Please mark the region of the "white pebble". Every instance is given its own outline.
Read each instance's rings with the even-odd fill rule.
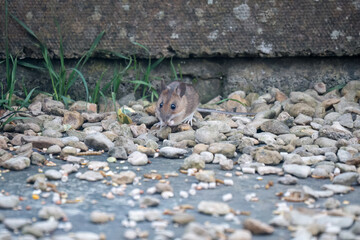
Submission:
[[[62,183],[63,182],[67,182],[68,180],[68,176],[67,175],[63,175],[61,178]]]
[[[179,196],[180,194],[180,197],[184,198],[188,198],[189,196],[189,194],[185,191],[180,191]]]
[[[189,192],[189,194],[193,196],[196,195],[196,190],[194,189],[190,189]]]
[[[152,195],[156,193],[156,187],[154,186],[149,188],[148,188],[146,192],[148,192],[146,193]]]
[[[55,203],[61,200],[60,197],[61,196],[57,193],[54,193],[53,196],[52,201]]]
[[[157,229],[164,229],[168,226],[168,222],[166,221],[154,221],[151,223],[151,227]]]
[[[255,198],[256,198],[256,193],[248,193],[250,194],[246,194],[245,199],[245,200],[249,202],[250,201]]]
[[[229,213],[225,215],[224,219],[227,221],[233,221],[235,217],[236,216],[232,213]]]
[[[226,194],[222,196],[222,200],[226,202],[232,200],[233,196],[231,193],[227,193],[229,194]]]
[[[242,170],[243,173],[250,174],[255,174],[255,168],[247,167],[243,167]]]
[[[225,177],[232,177],[232,173],[225,173]]]
[[[42,191],[39,189],[35,190],[33,190],[32,194],[36,194],[37,195],[41,194]]]
[[[124,233],[124,238],[127,239],[136,239],[137,235],[136,231],[132,229],[127,229]]]
[[[201,182],[197,185],[202,189],[208,189],[209,188],[209,184],[205,182]]]
[[[131,228],[136,226],[136,222],[134,221],[130,221],[126,219],[125,219],[121,221],[122,226],[126,227],[127,228]]]
[[[163,191],[161,194],[161,196],[165,199],[166,199],[174,197],[174,193],[170,191]]]
[[[231,186],[235,185],[234,184],[233,180],[231,179],[224,179],[224,185]]]
[[[196,173],[197,169],[195,168],[191,168],[187,170],[187,175],[190,176],[194,175]]]
[[[341,171],[340,169],[336,167],[334,170],[334,175],[338,175],[342,172]]]
[[[215,189],[216,187],[216,182],[210,182],[209,185],[209,189]]]
[[[198,185],[199,184],[193,183],[191,185],[191,189],[196,189]]]

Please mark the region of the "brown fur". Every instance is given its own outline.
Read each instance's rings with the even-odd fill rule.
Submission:
[[[162,84],[163,89],[159,97],[156,108],[156,115],[160,121],[160,125],[167,125],[172,126],[179,125],[185,119],[195,112],[199,104],[199,98],[198,94],[194,88],[191,84],[187,84],[182,82],[175,81],[166,86],[166,87]],[[170,108],[173,103],[175,105],[175,109]],[[161,102],[163,104],[161,108],[160,106]]]

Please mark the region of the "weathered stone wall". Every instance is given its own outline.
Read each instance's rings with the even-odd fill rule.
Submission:
[[[312,87],[317,81],[323,81],[329,88],[354,80],[360,80],[360,57],[331,57],[321,58],[306,57],[302,58],[277,58],[273,59],[253,58],[230,59],[226,58],[176,59],[172,62],[176,67],[180,65],[183,80],[194,83],[200,94],[203,103],[218,95],[225,96],[233,91],[240,90],[251,92],[265,93],[269,88],[274,87],[278,88],[288,94],[292,91],[303,91]],[[85,65],[82,71],[88,83],[90,91],[94,88],[96,81],[100,79],[101,74],[106,70],[102,83],[103,85],[110,81],[114,73],[114,69],[119,67],[122,62],[118,60],[100,59],[92,59],[89,63]],[[52,92],[50,80],[48,74],[33,70],[31,71],[20,66],[17,73],[18,83],[18,89],[21,89],[22,79],[28,79],[24,82],[29,90],[35,86],[39,86],[39,90]],[[170,67],[170,60],[165,60],[151,73],[152,79],[163,79],[170,82],[174,77]],[[135,80],[135,75],[133,71],[129,71],[124,78],[119,91],[119,98],[129,93],[133,92],[134,87],[129,80]],[[70,92],[71,96],[75,99],[84,99],[85,90],[80,79]],[[74,59],[67,62],[69,67],[73,66],[77,63]],[[160,81],[152,80],[153,84],[159,89]],[[31,63],[39,65],[41,60],[32,60]],[[143,68],[146,67],[147,61],[142,61]],[[55,65],[59,66],[58,60]]]
[[[235,90],[253,91],[263,93],[270,87],[277,87],[285,92],[305,90],[318,81],[323,81],[331,87],[353,80],[360,80],[360,0],[342,1],[323,0],[283,1],[264,1],[260,0],[246,1],[231,0],[227,1],[210,0],[198,1],[179,0],[173,1],[160,1],[156,0],[144,1],[112,0],[108,1],[92,0],[83,1],[55,0],[44,1],[36,0],[29,1],[11,0],[9,4],[9,12],[27,24],[48,47],[51,55],[56,58],[59,54],[59,36],[55,22],[59,23],[64,41],[66,64],[71,68],[77,60],[90,46],[92,42],[101,31],[107,30],[97,49],[120,53],[124,55],[135,55],[139,58],[148,58],[149,54],[133,42],[140,43],[148,48],[151,57],[158,58],[163,56],[168,58],[152,73],[154,77],[170,80],[172,75],[170,68],[169,58],[174,56],[176,67],[180,62],[184,80],[193,81],[200,90],[203,102],[216,95],[225,95]],[[39,65],[42,64],[41,55],[32,37],[10,16],[8,34],[11,53]],[[90,88],[94,87],[102,72],[107,69],[103,83],[110,81],[114,68],[118,67],[120,60],[109,60],[112,56],[101,51],[82,70]],[[52,92],[48,74],[19,67],[17,71],[19,90],[22,78],[28,88],[40,85],[40,90]],[[0,59],[5,56],[5,16],[4,12],[5,0],[0,0]],[[125,78],[120,90],[121,96],[131,92],[134,87],[128,82],[135,79],[131,72]],[[84,98],[85,92],[80,80],[70,93],[74,99]],[[0,65],[0,79],[4,82],[4,65]],[[54,59],[55,66],[60,63]]]
[[[185,0],[167,1],[152,0],[146,1],[111,0],[107,1],[97,0],[78,1],[62,0],[51,0],[47,1],[37,0],[28,1],[18,0],[10,0],[9,5],[9,12],[27,24],[51,50],[56,55],[58,51],[59,37],[54,19],[59,22],[64,40],[65,54],[67,58],[79,57],[90,46],[92,41],[101,31],[107,30],[99,48],[125,54],[137,54],[144,57],[149,56],[139,47],[135,46],[132,42],[137,42],[147,47],[153,57],[170,56],[185,58],[193,56],[197,57],[220,56],[263,56],[267,57],[290,56],[351,56],[360,54],[360,0],[342,1],[324,0],[280,1],[272,0],[268,1],[258,0],[249,1],[227,0],[214,0],[192,1]],[[14,20],[10,18],[9,37],[12,52],[24,57],[37,58],[41,57],[31,38]],[[0,29],[1,39],[5,38],[4,23],[4,0],[0,0]],[[4,54],[4,41],[0,41],[0,54]]]

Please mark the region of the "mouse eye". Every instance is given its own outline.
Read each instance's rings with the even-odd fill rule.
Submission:
[[[161,109],[163,106],[163,102],[161,102],[159,106]]]
[[[171,108],[173,111],[176,107],[176,105],[175,104],[171,104]]]

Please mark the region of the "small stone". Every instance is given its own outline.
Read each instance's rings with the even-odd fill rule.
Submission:
[[[46,219],[50,219],[48,218],[53,217],[57,220],[68,218],[67,217],[65,213],[61,207],[54,205],[50,205],[52,206],[45,206],[41,208],[38,214],[39,218]]]
[[[77,101],[73,103],[69,108],[70,111],[85,112],[90,112],[86,114],[89,114],[96,113],[97,111],[97,104],[87,102],[83,101]]]
[[[127,153],[125,148],[121,146],[115,146],[110,148],[108,154],[112,157],[116,158],[117,159],[127,159]]]
[[[341,204],[339,200],[333,198],[330,198],[326,199],[326,200],[324,204],[324,207],[327,209],[334,209],[338,208]]]
[[[79,164],[65,164],[61,166],[62,171],[66,174],[71,174],[69,173],[77,172],[80,167]]]
[[[250,240],[252,239],[252,235],[250,231],[243,229],[237,229],[232,233],[230,234],[228,240]]]
[[[298,181],[298,179],[297,178],[290,175],[289,174],[285,174],[285,176],[284,177],[280,177],[278,180],[279,183],[286,185],[296,185]]]
[[[36,133],[40,132],[41,130],[40,126],[38,124],[29,122],[30,123],[20,123],[15,126],[15,132],[23,133],[28,130],[32,130]]]
[[[299,125],[307,125],[312,121],[312,117],[304,115],[305,114],[300,114],[295,118],[294,123],[295,123]]]
[[[209,163],[213,162],[214,158],[214,155],[210,152],[204,151],[200,153],[200,156],[204,159],[205,163]]]
[[[61,179],[62,175],[59,171],[52,169],[47,170],[45,172],[45,176],[50,180],[57,180]]]
[[[38,149],[47,148],[53,145],[57,145],[61,147],[64,147],[64,145],[62,141],[60,139],[56,138],[47,137],[39,136],[23,136],[22,139],[25,143],[32,143],[34,148],[40,148]]]
[[[334,194],[333,191],[327,190],[321,191],[317,191],[307,186],[303,186],[303,192],[308,195],[313,197],[316,198],[330,197]]]
[[[64,158],[65,157],[69,156],[70,155],[76,156],[78,151],[77,150],[76,148],[68,146],[65,146],[62,150],[60,156]]]
[[[98,171],[98,170],[106,168],[109,165],[108,162],[100,161],[90,161],[88,164],[88,168],[89,170]]]
[[[156,198],[148,196],[144,196],[146,197],[140,199],[140,206],[151,207],[155,207],[159,205],[160,204],[160,200]]]
[[[107,151],[111,148],[114,147],[114,143],[109,140],[104,134],[100,133],[94,133],[86,136],[85,140],[85,144],[90,147],[95,149],[96,150],[102,150]]]
[[[173,192],[173,188],[172,187],[169,183],[165,182],[159,182],[155,185],[156,189],[156,192],[160,193],[165,192]]]
[[[105,114],[99,113],[101,114],[95,113],[88,113],[86,112],[81,114],[85,120],[86,120],[90,123],[97,123],[102,121],[106,116]]]
[[[320,130],[319,132],[321,137],[327,137],[331,139],[337,140],[342,139],[348,139],[346,140],[353,138],[353,136],[351,132],[342,126],[341,126],[339,122],[333,122],[333,123],[331,126],[327,125],[323,126]]]
[[[129,220],[137,222],[144,221],[145,219],[145,211],[143,210],[130,210],[128,213]]]
[[[293,175],[300,178],[307,178],[311,173],[311,169],[309,166],[294,164],[286,164],[282,166],[285,172]]]
[[[37,152],[33,152],[31,155],[31,164],[36,165],[41,165],[45,164],[46,160],[45,156]]]
[[[269,223],[271,225],[277,227],[288,227],[290,224],[289,220],[287,219],[286,218],[283,214],[276,216],[271,219]]]
[[[248,230],[252,233],[256,235],[265,234],[271,234],[274,232],[274,228],[269,225],[258,220],[251,218],[247,218],[243,223],[244,228]]]
[[[260,166],[256,169],[257,171],[260,175],[277,174],[278,174],[278,175],[283,173],[283,170],[281,168],[270,166]]]
[[[210,144],[216,142],[218,142],[221,138],[221,136],[219,131],[217,128],[213,128],[209,126],[205,126],[196,130],[195,134],[195,138],[196,142],[206,144]]]
[[[135,138],[143,134],[146,134],[147,132],[147,128],[145,124],[140,124],[142,125],[130,125],[130,129],[134,138]]]
[[[146,165],[148,162],[148,158],[146,154],[136,151],[132,153],[128,156],[128,162],[132,165],[137,166]]]
[[[75,232],[72,239],[76,240],[80,240],[84,239],[89,240],[100,240],[102,239],[98,234],[90,232],[86,232],[78,231],[80,232]]]
[[[62,133],[57,130],[52,129],[50,128],[46,128],[48,129],[44,129],[42,132],[42,136],[47,137],[56,138],[60,138],[62,137]]]
[[[115,215],[111,213],[109,213],[98,211],[92,211],[90,217],[90,221],[97,224],[102,224],[111,221],[113,221],[115,217]]]
[[[184,156],[188,151],[184,149],[172,147],[164,147],[159,149],[161,150],[159,151],[160,155],[166,158],[179,158]]]
[[[98,181],[103,179],[104,178],[102,174],[99,172],[91,171],[87,171],[82,174],[78,176],[76,176],[80,179],[90,181]]]
[[[236,150],[236,146],[232,144],[228,143],[213,143],[209,145],[208,151],[214,154],[218,154],[219,153],[224,155],[229,158],[235,157],[234,156],[234,154]]]
[[[314,88],[315,90],[318,94],[322,94],[326,93],[327,89],[326,88],[326,84],[322,82],[318,82],[314,84]]]
[[[46,151],[46,153],[51,154],[59,154],[61,151],[61,147],[57,145],[53,145],[49,147]]]
[[[195,217],[192,215],[188,213],[175,213],[172,218],[172,220],[173,222],[181,225],[185,225],[193,221],[195,221]]]
[[[25,226],[31,224],[31,219],[25,218],[6,218],[3,222],[3,223],[5,226],[13,231],[18,231]]]
[[[30,159],[27,157],[20,156],[18,157],[14,157],[9,159],[2,163],[2,167],[12,170],[16,170],[17,171],[22,170],[30,166]]]
[[[136,174],[132,171],[123,171],[118,174],[115,174],[111,176],[112,180],[112,182],[120,185],[125,184],[131,184],[134,180],[136,176]]]
[[[44,221],[36,222],[31,225],[31,229],[32,228],[36,231],[38,231],[44,234],[48,234],[51,233],[57,229],[58,225],[58,221],[57,221],[53,218],[48,219],[50,220]]]
[[[193,130],[187,130],[189,131],[185,131],[174,133],[170,133],[168,137],[168,138],[170,141],[179,142],[185,140],[190,140],[195,141],[195,131]]]
[[[332,191],[336,194],[344,194],[348,193],[355,190],[353,189],[355,188],[348,186],[336,184],[326,184],[322,186],[324,187],[322,188],[327,189]]]
[[[344,114],[337,118],[336,121],[338,121],[341,126],[352,129],[354,126],[354,122],[352,116],[352,114],[351,113],[348,113]]]
[[[346,173],[342,173],[334,177],[334,179],[332,181],[333,184],[337,184],[350,186],[351,185],[356,182],[359,175],[358,173],[354,172],[344,172]]]
[[[233,160],[229,159],[221,159],[219,163],[221,170],[225,170],[228,171],[233,169],[234,165],[234,164]]]
[[[63,120],[62,124],[65,125],[70,125],[74,130],[79,129],[82,125],[84,121],[84,119],[80,113],[76,111],[66,111],[64,114]]]
[[[210,145],[202,144],[198,144],[196,145],[195,145],[193,149],[193,153],[197,153],[200,154],[200,153],[208,150],[209,146]]]
[[[211,170],[204,170],[197,172],[195,175],[196,179],[202,182],[215,182],[215,172]]]
[[[223,215],[228,214],[231,210],[228,204],[222,202],[210,201],[204,201],[204,200],[200,202],[197,207],[199,212],[202,213],[210,215]]]
[[[256,152],[255,156],[255,160],[258,162],[266,164],[278,164],[282,161],[283,157],[281,156],[279,152],[275,151],[267,150],[263,148],[259,148]]]
[[[284,134],[288,134],[289,132],[290,131],[288,126],[284,123],[280,121],[276,120],[271,120],[267,121],[263,124],[260,126],[261,130],[265,132],[269,132],[277,135]]]
[[[186,170],[187,169],[192,168],[201,169],[205,168],[205,162],[203,158],[198,154],[194,154],[194,153],[188,157],[184,159],[184,162],[181,168]]]

